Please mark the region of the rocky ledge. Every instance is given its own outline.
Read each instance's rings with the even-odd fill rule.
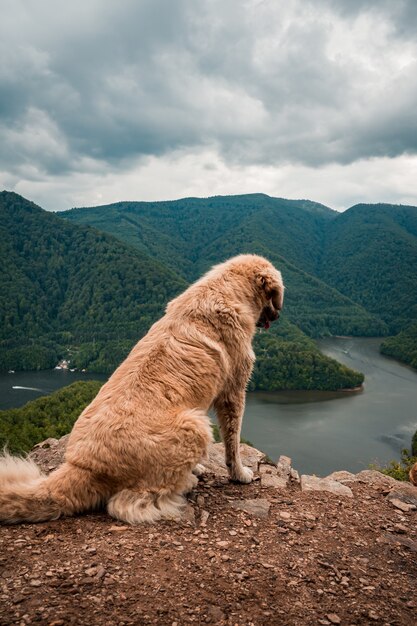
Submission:
[[[212,444],[207,469],[189,500],[182,520],[134,527],[115,521],[103,512],[36,525],[25,525],[0,528],[0,563],[1,569],[0,624],[47,624],[54,626],[69,624],[166,624],[173,626],[210,623],[234,625],[385,624],[413,624],[416,616],[417,566],[417,488],[370,470],[354,474],[343,471],[322,478],[298,474],[288,457],[281,456],[277,464],[272,466],[261,452],[242,443],[241,450],[244,462],[255,471],[256,479],[251,485],[239,485],[228,482],[222,444]],[[46,471],[51,471],[62,462],[66,439],[45,441],[34,448],[30,456]]]

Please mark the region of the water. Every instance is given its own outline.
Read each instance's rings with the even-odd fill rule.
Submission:
[[[364,372],[366,377],[364,392],[292,392],[252,393],[248,394],[242,434],[258,448],[264,451],[275,461],[281,453],[292,457],[294,466],[301,472],[325,475],[335,470],[344,469],[357,472],[374,462],[383,464],[394,458],[398,458],[402,447],[410,447],[411,436],[417,429],[417,372],[379,354],[378,347],[381,340],[362,338],[333,338],[319,341],[319,348],[326,354],[335,358],[349,366]],[[0,408],[9,408],[21,405],[36,397],[49,393],[76,380],[98,379],[105,380],[106,376],[53,370],[40,372],[24,372],[0,375]]]
[[[364,338],[331,338],[317,342],[324,353],[365,374],[365,383],[363,392],[295,392],[253,393],[248,395],[242,434],[257,447],[267,453],[274,461],[281,453],[292,457],[294,467],[304,473],[315,473],[321,476],[340,469],[356,472],[369,467],[370,463],[384,464],[399,457],[402,447],[410,448],[412,435],[417,429],[417,373],[406,366],[379,354],[380,340]]]
[[[0,409],[7,409],[21,406],[38,397],[50,394],[60,388],[69,385],[78,380],[100,380],[105,381],[108,376],[92,373],[72,372],[65,370],[45,370],[41,371],[18,372],[11,374],[0,373]]]

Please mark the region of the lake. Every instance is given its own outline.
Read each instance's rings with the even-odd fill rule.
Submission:
[[[292,457],[294,467],[301,472],[325,475],[335,470],[344,469],[356,472],[375,462],[383,464],[394,458],[398,458],[402,447],[410,447],[412,434],[417,430],[417,373],[413,370],[379,354],[380,339],[358,338],[330,338],[318,341],[319,348],[326,354],[355,369],[362,371],[366,376],[364,390],[360,392],[284,392],[264,393],[256,392],[248,394],[242,435],[275,460],[282,454]],[[21,405],[34,398],[49,393],[76,380],[98,379],[106,380],[104,375],[51,370],[39,372],[22,372],[0,375],[0,409]]]
[[[344,469],[355,472],[368,467],[370,463],[382,464],[399,457],[402,447],[410,448],[412,435],[417,429],[417,373],[410,368],[384,356],[379,353],[380,338],[329,338],[317,342],[323,353],[365,374],[364,390],[360,392],[292,392],[254,393],[248,395],[246,413],[242,434],[275,460],[280,453],[292,457],[294,467],[304,473],[313,473],[325,475],[335,470]]]

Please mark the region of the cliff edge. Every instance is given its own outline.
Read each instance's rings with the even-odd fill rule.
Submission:
[[[0,624],[44,624],[55,626],[70,624],[166,625],[199,624],[250,625],[413,624],[417,613],[417,488],[368,469],[355,475],[346,472],[337,472],[323,479],[312,476],[299,476],[288,457],[280,457],[277,465],[270,465],[260,451],[242,444],[243,462],[255,470],[257,479],[250,485],[239,485],[228,482],[221,443],[212,445],[206,471],[190,498],[181,520],[131,527],[116,521],[102,512],[40,524],[0,528]],[[46,472],[61,464],[66,441],[65,437],[60,440],[48,440],[36,446],[31,455]]]

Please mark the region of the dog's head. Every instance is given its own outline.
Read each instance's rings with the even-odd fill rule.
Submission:
[[[274,267],[268,263],[265,267],[257,271],[255,278],[255,283],[261,309],[259,317],[256,323],[257,327],[268,329],[271,323],[279,318],[281,310],[283,305],[284,289],[281,273]]]

